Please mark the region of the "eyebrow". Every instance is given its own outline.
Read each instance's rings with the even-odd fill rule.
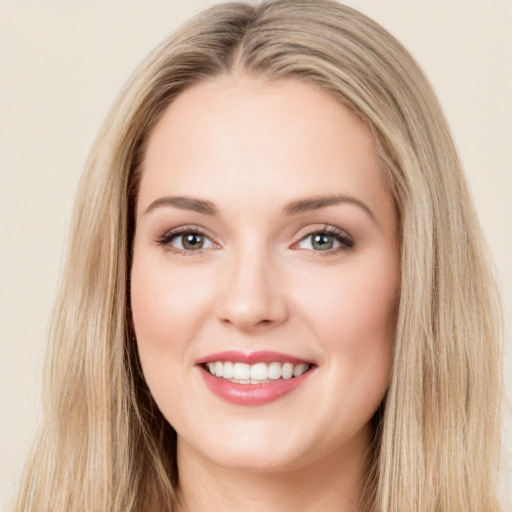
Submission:
[[[341,194],[333,194],[335,195],[316,196],[295,200],[289,203],[283,208],[282,213],[287,216],[296,215],[338,204],[351,204],[356,206],[363,210],[370,218],[376,222],[375,216],[371,210],[365,203],[354,197]],[[212,216],[218,215],[218,211],[214,204],[210,201],[186,196],[166,196],[153,201],[146,210],[144,215],[155,209],[163,207],[174,207],[180,209],[194,211],[201,214]]]
[[[194,211],[206,215],[212,216],[217,215],[217,210],[213,203],[209,201],[185,196],[166,196],[156,200],[149,205],[144,214],[146,214],[155,209],[166,206],[176,207],[175,208]]]
[[[372,220],[376,221],[376,218],[372,211],[365,203],[354,197],[341,194],[333,194],[335,195],[318,196],[296,200],[286,205],[283,210],[283,215],[295,215],[312,211],[334,205],[341,204],[351,204],[357,206],[365,212]]]

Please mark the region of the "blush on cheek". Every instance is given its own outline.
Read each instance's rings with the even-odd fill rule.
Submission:
[[[352,283],[348,280],[344,283],[331,287],[330,293],[324,286],[320,298],[311,303],[311,311],[316,311],[314,316],[319,324],[332,331],[332,335],[328,339],[340,337],[365,339],[370,345],[375,336],[369,336],[370,332],[386,338],[393,333],[396,320],[397,300],[394,293],[390,293],[389,289],[381,291],[381,287],[370,284],[366,285],[359,282]]]
[[[314,323],[313,331],[320,333],[319,339],[323,340],[323,349],[332,356],[331,360],[335,362],[337,372],[346,387],[356,394],[362,390],[367,390],[366,399],[362,394],[360,399],[364,401],[372,398],[376,409],[386,391],[391,366],[397,310],[397,296],[393,279],[381,274],[359,273],[341,274],[339,281],[330,281],[329,286],[322,286],[314,296],[321,298],[307,303],[310,311],[315,313],[310,317]]]

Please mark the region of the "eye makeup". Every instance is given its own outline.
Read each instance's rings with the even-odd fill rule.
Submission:
[[[196,225],[188,225],[172,229],[167,231],[160,237],[155,242],[169,252],[186,256],[197,255],[201,254],[206,250],[216,250],[221,247],[205,229]],[[332,225],[325,225],[321,228],[311,229],[309,231],[302,230],[301,237],[298,241],[291,245],[291,250],[301,250],[310,252],[320,256],[327,256],[337,254],[354,248],[354,239],[345,231]]]

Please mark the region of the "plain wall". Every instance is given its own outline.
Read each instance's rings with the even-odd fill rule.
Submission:
[[[63,256],[72,203],[84,160],[105,114],[123,83],[148,52],[191,15],[216,2],[204,0],[89,0],[82,2],[23,0],[0,0],[0,317],[0,509],[5,510],[18,481],[24,459],[34,433],[41,408],[41,378],[47,328]],[[505,369],[508,404],[512,395],[512,34],[512,2],[508,0],[432,0],[428,2],[405,0],[354,0],[347,3],[374,18],[402,41],[423,67],[438,93],[464,164],[488,243],[494,256],[506,313],[506,338]],[[504,435],[506,459],[512,455],[512,422],[508,413]],[[504,487],[512,487],[509,459],[509,473],[504,475]]]

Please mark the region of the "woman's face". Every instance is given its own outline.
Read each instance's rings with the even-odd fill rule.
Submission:
[[[374,140],[367,128],[331,95],[309,84],[291,80],[269,83],[241,76],[212,79],[185,90],[168,108],[150,136],[140,185],[131,284],[133,319],[144,376],[159,408],[178,434],[179,454],[227,467],[253,469],[297,468],[331,456],[342,457],[367,448],[371,419],[385,394],[390,368],[399,285],[398,222],[392,198],[383,181]]]

